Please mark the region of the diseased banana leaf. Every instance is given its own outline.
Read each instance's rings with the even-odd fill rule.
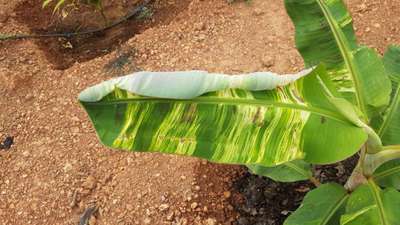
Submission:
[[[200,157],[214,162],[271,166],[302,158],[311,163],[330,163],[339,161],[354,154],[368,138],[362,128],[356,126],[342,115],[329,100],[330,96],[323,81],[327,75],[321,66],[305,77],[296,75],[292,78],[299,78],[295,83],[273,90],[260,90],[262,85],[265,89],[271,89],[290,78],[269,74],[259,75],[255,78],[234,78],[242,82],[232,81],[229,76],[185,73],[154,73],[147,80],[142,76],[135,78],[138,74],[106,82],[85,90],[80,96],[80,102],[88,113],[100,139],[106,146],[124,150],[158,152]],[[202,94],[199,98],[184,99],[198,94]],[[193,79],[200,75],[202,79]],[[184,75],[192,79],[184,79]],[[228,81],[228,85],[220,85]],[[144,92],[148,97],[142,96]],[[225,89],[232,87],[237,89]],[[256,89],[259,91],[247,91]],[[136,93],[126,90],[134,90]]]

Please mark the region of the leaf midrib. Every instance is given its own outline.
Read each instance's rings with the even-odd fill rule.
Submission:
[[[382,137],[382,136],[386,131],[386,130],[388,127],[389,123],[394,115],[395,114],[395,110],[398,106],[400,101],[400,85],[398,85],[397,90],[396,90],[394,98],[391,105],[390,104],[388,111],[389,109],[387,116],[383,122],[381,127],[378,132],[378,135]]]
[[[308,172],[303,169],[299,167],[293,163],[289,162],[288,161],[285,165],[298,173],[303,176],[309,178],[311,178],[310,174],[306,173]]]
[[[379,191],[376,185],[372,179],[368,179],[369,186],[371,187],[371,190],[376,203],[378,208],[379,212],[380,219],[382,223],[382,225],[390,225],[387,220],[385,212],[384,212],[382,200],[379,194]]]
[[[376,180],[379,180],[389,176],[400,172],[400,165],[395,167],[394,167],[390,169],[383,171],[379,173],[377,173],[372,177]]]
[[[332,217],[336,212],[349,197],[349,196],[346,192],[341,199],[337,201],[333,208],[331,209],[329,213],[322,221],[321,225],[325,225],[328,224],[328,223]]]
[[[365,105],[363,100],[360,95],[361,89],[360,81],[356,75],[356,68],[352,60],[352,55],[349,54],[350,51],[345,43],[345,38],[342,33],[340,33],[338,26],[323,0],[317,0],[317,2],[327,20],[340,51],[347,67],[353,80],[355,88],[355,93],[357,104],[360,108],[364,115],[367,115]]]
[[[135,98],[131,98],[122,100],[111,100],[96,102],[82,102],[83,104],[88,105],[105,105],[122,104],[129,103],[152,102],[157,102],[164,103],[162,102],[170,103],[168,102],[181,103],[209,104],[243,105],[266,106],[272,106],[280,108],[286,108],[309,112],[329,118],[346,124],[351,123],[346,118],[339,114],[323,109],[311,106],[289,103],[283,103],[265,100],[251,99],[222,98],[220,97],[200,97],[193,99],[169,99],[149,97],[139,97]]]

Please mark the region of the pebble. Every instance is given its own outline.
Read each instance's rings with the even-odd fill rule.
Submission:
[[[174,212],[171,212],[167,214],[166,220],[168,221],[172,221],[174,218],[174,214],[175,216]]]
[[[151,219],[149,218],[145,218],[143,222],[145,223],[143,224],[150,224],[151,223]]]
[[[360,5],[359,4],[358,11],[362,12],[367,10],[368,8],[368,6],[364,3]]]
[[[197,31],[201,31],[206,29],[206,26],[204,22],[201,22],[194,24],[194,29]]]
[[[175,224],[178,225],[187,225],[188,224],[188,220],[186,218],[182,218]]]
[[[271,56],[267,55],[265,57],[264,55],[261,59],[261,62],[263,66],[269,68],[273,66],[275,62],[274,63],[274,58]]]
[[[88,223],[90,225],[96,225],[97,223],[97,219],[93,216],[91,216]]]
[[[208,218],[205,222],[205,225],[216,225],[217,223],[217,221],[216,220],[212,218]]]
[[[231,192],[230,191],[226,191],[224,192],[223,193],[224,197],[227,199],[231,197]]]
[[[286,216],[287,215],[290,213],[288,210],[283,210],[281,213],[281,214]]]
[[[162,204],[159,206],[159,210],[162,212],[163,212],[169,209],[170,206],[167,204]]]
[[[4,23],[8,20],[9,16],[2,10],[0,12],[0,23]]]
[[[198,203],[197,202],[193,202],[191,205],[192,210],[193,209],[196,209],[198,207]]]
[[[205,40],[207,36],[204,34],[200,34],[200,35],[196,37],[197,42],[198,41],[202,41]]]
[[[201,189],[200,186],[196,185],[194,188],[195,191],[199,191]]]
[[[25,100],[30,100],[34,98],[34,96],[32,94],[28,94],[25,96]]]
[[[260,16],[264,14],[265,13],[262,9],[258,8],[255,8],[254,13],[256,16]]]
[[[71,131],[73,134],[78,134],[80,131],[79,127],[73,127],[72,126]]]
[[[82,185],[83,188],[90,190],[94,189],[96,186],[96,181],[94,177],[92,176],[88,176]]]
[[[126,207],[128,211],[133,211],[134,209],[133,205],[129,204],[128,203]]]

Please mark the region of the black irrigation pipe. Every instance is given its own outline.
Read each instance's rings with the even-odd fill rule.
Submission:
[[[152,0],[144,0],[142,3],[135,7],[135,8],[120,19],[104,27],[80,32],[60,33],[35,34],[16,34],[8,35],[0,34],[0,41],[11,40],[23,39],[38,38],[45,38],[64,37],[69,38],[74,36],[78,36],[91,34],[103,32],[112,28],[128,20],[142,11]]]

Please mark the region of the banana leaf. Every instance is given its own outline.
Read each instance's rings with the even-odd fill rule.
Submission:
[[[358,46],[354,32],[351,16],[342,0],[285,0],[286,9],[294,24],[296,29],[296,45],[305,62],[306,66],[313,66],[322,63],[326,64],[330,78],[341,96],[356,105],[361,112],[363,121],[367,123],[372,118],[382,112],[389,103],[390,98],[391,84],[384,68],[383,62],[376,52],[370,48]]]
[[[302,158],[311,163],[331,163],[339,161],[356,153],[368,137],[363,129],[354,124],[342,114],[330,100],[332,94],[324,81],[327,75],[324,67],[319,67],[312,72],[307,71],[294,75],[280,76],[270,73],[230,76],[218,74],[210,74],[200,71],[184,72],[154,73],[144,72],[110,80],[84,90],[80,95],[79,99],[89,116],[102,143],[108,147],[131,151],[158,152],[199,157],[215,162],[237,164],[272,166]]]

